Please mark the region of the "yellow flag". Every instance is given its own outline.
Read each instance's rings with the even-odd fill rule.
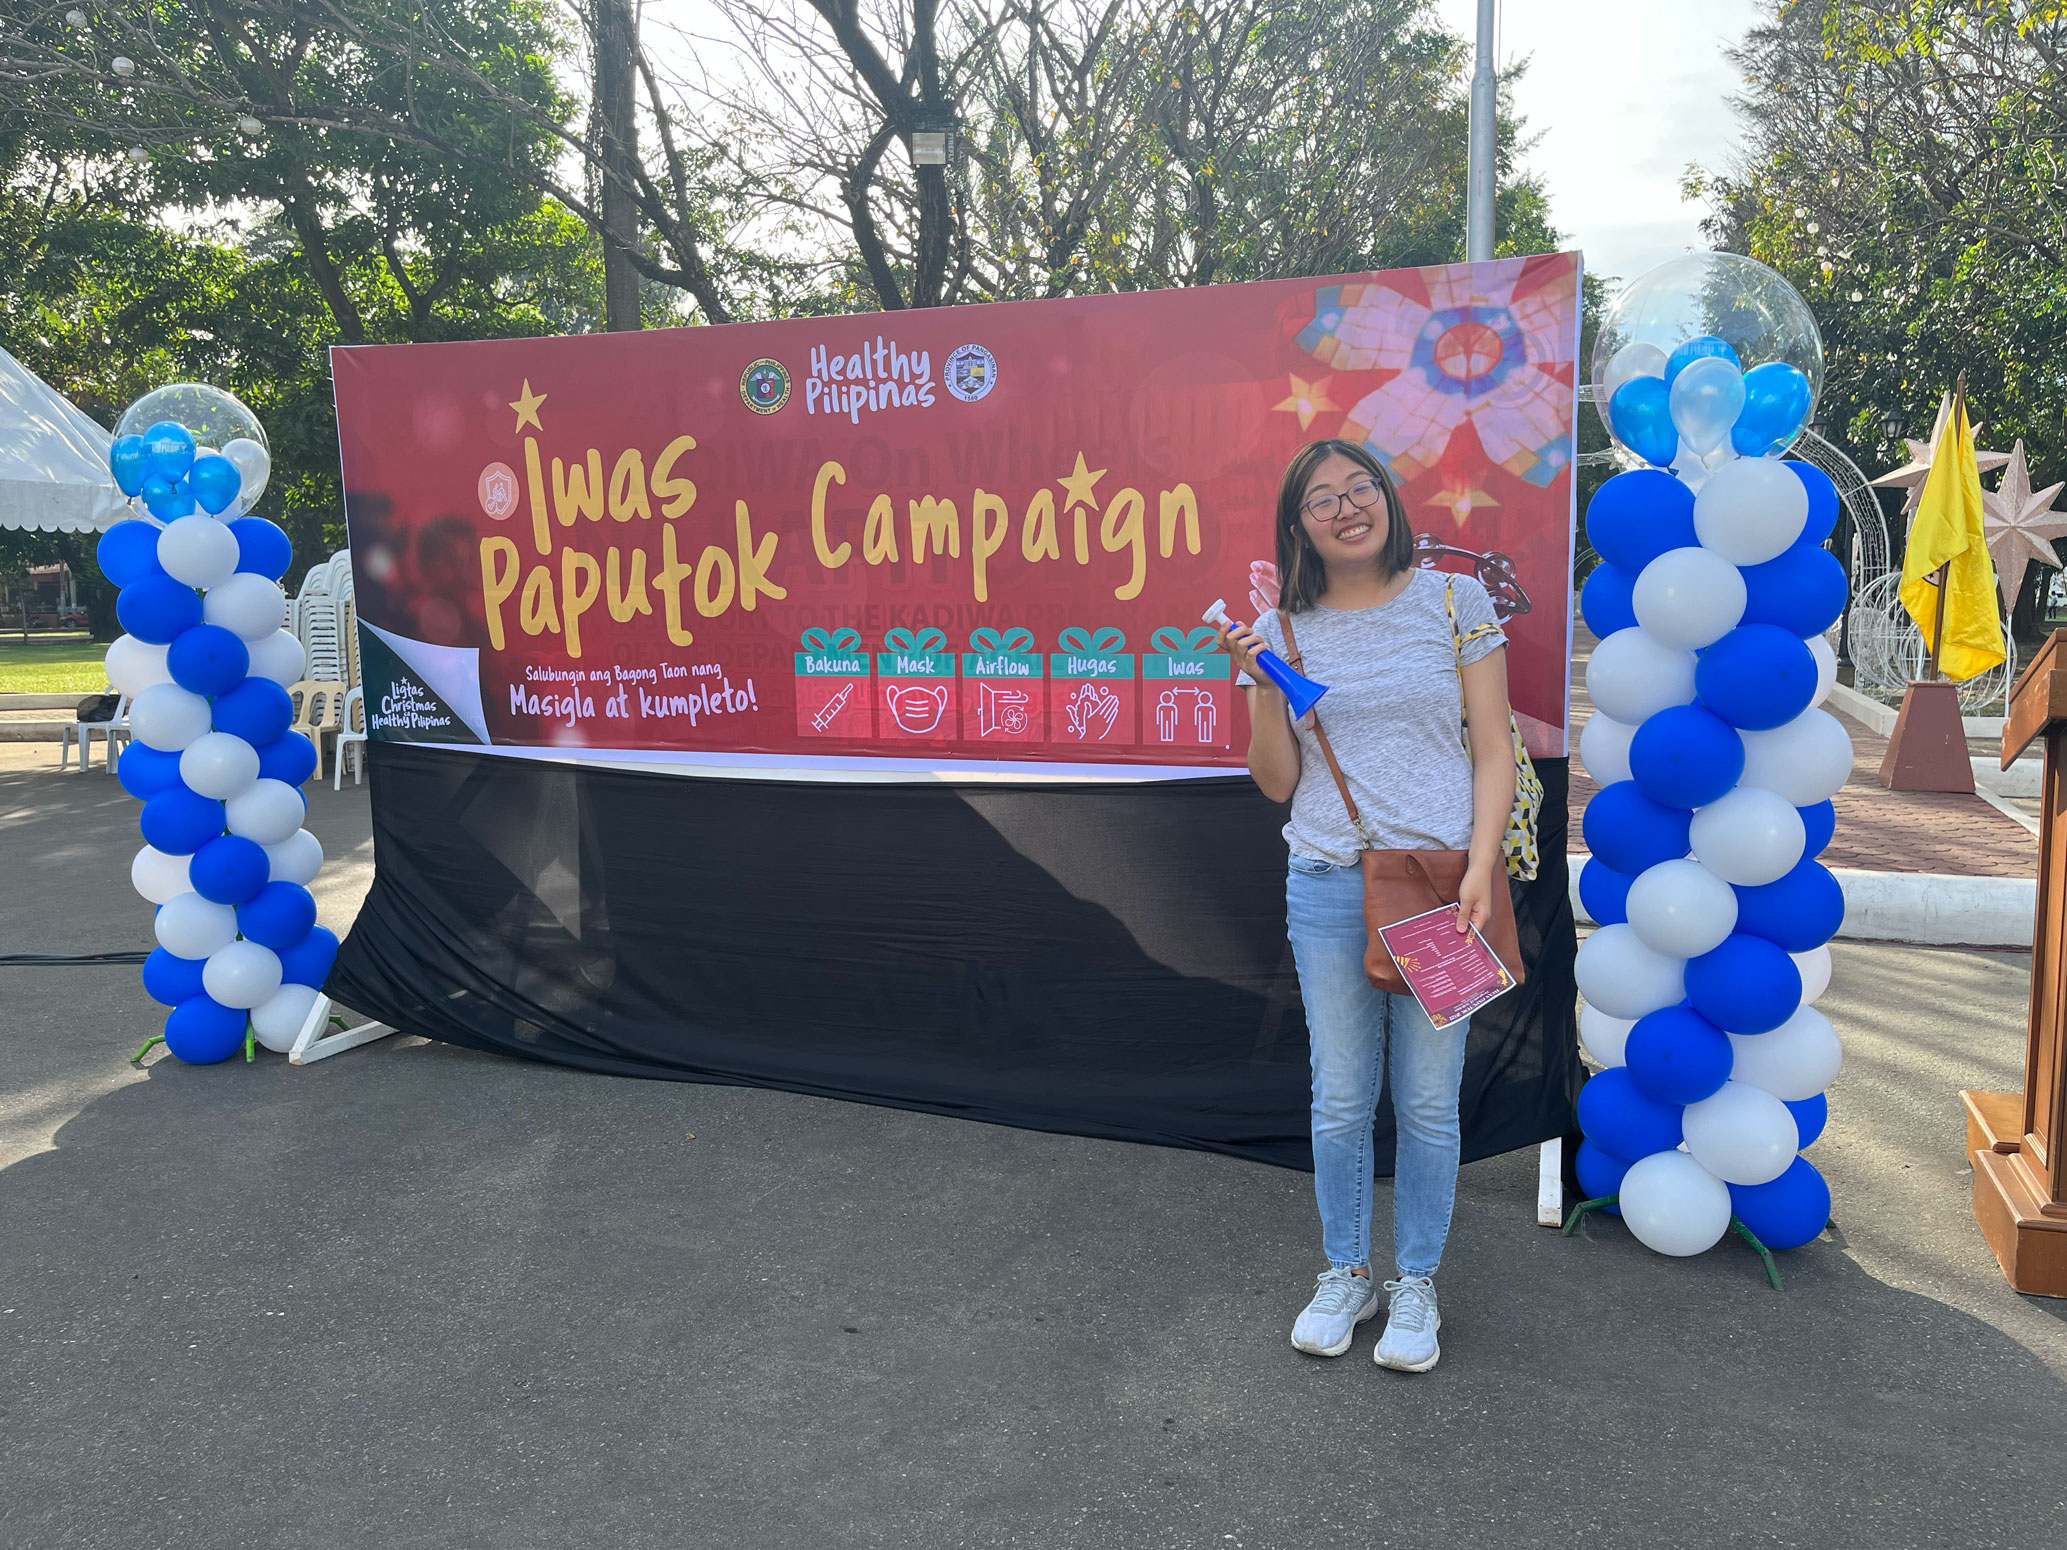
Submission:
[[[1958,396],[1936,447],[1906,547],[1899,598],[1922,632],[1927,649],[1932,645],[1938,610],[1937,571],[1945,566],[1944,635],[1938,663],[1948,679],[1962,682],[2005,662],[2005,648],[1998,614],[1994,568],[1984,540],[1982,490],[1963,395]]]

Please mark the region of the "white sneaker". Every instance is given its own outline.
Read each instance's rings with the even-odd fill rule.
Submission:
[[[1437,1337],[1440,1321],[1435,1290],[1429,1277],[1418,1277],[1387,1281],[1383,1287],[1390,1295],[1390,1312],[1386,1328],[1373,1354],[1378,1366],[1406,1372],[1424,1372],[1436,1366],[1440,1355]]]
[[[1345,1268],[1331,1268],[1318,1277],[1314,1297],[1296,1320],[1291,1339],[1296,1349],[1319,1356],[1338,1356],[1350,1349],[1356,1326],[1377,1312],[1377,1290],[1372,1278]]]

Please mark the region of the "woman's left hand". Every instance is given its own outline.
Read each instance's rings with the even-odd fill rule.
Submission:
[[[1459,890],[1456,931],[1461,935],[1473,927],[1484,929],[1491,919],[1493,887],[1504,884],[1501,865],[1497,862],[1473,863],[1468,866]]]

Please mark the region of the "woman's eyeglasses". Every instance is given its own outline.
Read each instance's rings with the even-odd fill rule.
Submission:
[[[1316,495],[1304,503],[1300,509],[1304,515],[1318,522],[1331,523],[1338,520],[1347,512],[1369,509],[1383,499],[1382,488],[1375,479],[1366,478],[1354,482],[1342,495],[1330,494]]]

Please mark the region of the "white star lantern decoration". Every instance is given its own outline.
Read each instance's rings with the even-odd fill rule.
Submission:
[[[2029,474],[2024,444],[2020,438],[2009,456],[1997,491],[1983,493],[1984,534],[2006,609],[2013,607],[2029,563],[2033,561],[2057,569],[2061,564],[2051,540],[2067,535],[2067,511],[2053,510],[2051,502],[2067,484],[2059,482],[2034,494]]]
[[[1907,490],[1902,515],[1913,515],[1920,501],[1923,488],[1928,476],[1934,450],[1942,436],[1951,413],[1952,395],[1948,392],[1942,399],[1930,437],[1922,441],[1903,438],[1909,454],[1909,463],[1870,482],[1874,488],[1902,488]],[[1978,450],[1978,442],[1982,426],[1976,423],[1971,429],[1977,448],[1975,455],[1978,473],[2002,467],[2009,462],[2010,455],[1998,451]]]

